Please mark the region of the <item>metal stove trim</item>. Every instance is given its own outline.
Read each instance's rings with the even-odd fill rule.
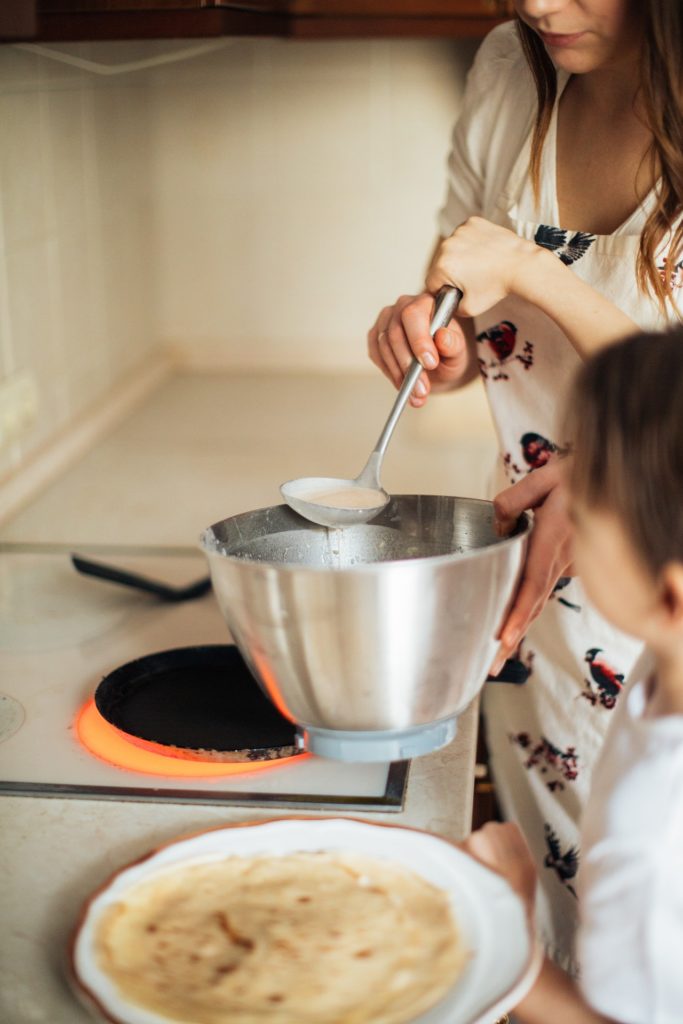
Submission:
[[[138,802],[196,804],[218,806],[223,805],[303,809],[384,811],[388,813],[399,813],[404,809],[409,775],[410,761],[391,762],[384,793],[380,796],[356,796],[307,794],[210,792],[187,789],[156,789],[151,786],[138,787],[122,786],[99,786],[22,782],[0,782],[0,795],[115,800]]]

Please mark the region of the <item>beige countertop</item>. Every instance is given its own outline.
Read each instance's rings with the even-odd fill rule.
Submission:
[[[0,796],[0,868],[4,882],[0,902],[2,933],[0,940],[0,1020],[5,1024],[84,1024],[92,1018],[76,1003],[66,980],[66,949],[82,901],[116,869],[173,837],[230,822],[283,815],[281,811],[165,804]],[[457,738],[444,750],[412,762],[405,808],[401,814],[363,813],[362,818],[417,827],[456,840],[467,833],[471,818],[476,712],[473,707],[459,718]]]
[[[178,375],[167,382],[130,417],[0,530],[0,541],[25,543],[189,545],[206,525],[231,514],[279,502],[278,483],[295,476],[317,474],[355,476],[364,463],[391,405],[392,393],[383,380],[368,377]],[[247,812],[234,808],[72,799],[2,796],[0,800],[0,867],[4,883],[0,904],[0,1020],[5,1024],[73,1024],[90,1019],[69,994],[64,971],[65,948],[82,900],[116,868],[173,836],[230,821],[270,816],[265,810]],[[496,445],[490,427],[479,418],[475,405],[460,402],[460,415],[407,412],[387,455],[383,483],[393,492],[484,495]],[[477,708],[471,707],[459,719],[457,736],[449,748],[412,762],[405,808],[401,814],[363,816],[420,827],[456,841],[467,832],[470,824]]]
[[[168,545],[194,545],[205,526],[233,514],[281,502],[279,483],[300,476],[355,477],[362,469],[386,419],[396,393],[380,375],[177,374],[165,383],[123,422],[0,529],[0,541]],[[405,409],[383,461],[382,483],[392,493],[445,494],[484,497],[497,448],[479,384],[456,395],[439,396],[421,410]]]

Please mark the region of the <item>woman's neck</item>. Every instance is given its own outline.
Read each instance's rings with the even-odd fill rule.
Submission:
[[[628,61],[613,66],[598,68],[592,71],[570,77],[565,91],[581,109],[591,110],[593,117],[600,121],[608,117],[631,115],[638,110],[639,72],[637,63]]]
[[[556,187],[559,222],[565,227],[608,236],[629,219],[653,187],[656,176],[652,161],[647,159],[652,143],[652,135],[640,110],[637,68],[622,62],[571,77],[560,97],[556,142]]]

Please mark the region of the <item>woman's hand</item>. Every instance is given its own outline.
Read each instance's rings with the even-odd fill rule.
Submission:
[[[516,824],[488,822],[480,829],[472,833],[460,846],[464,851],[484,865],[502,876],[521,899],[526,909],[529,921],[533,923],[537,873],[532,856],[522,833]]]
[[[464,292],[459,311],[468,316],[475,316],[486,311],[520,288],[520,284],[536,272],[536,265],[550,254],[534,243],[519,237],[514,232],[478,217],[471,217],[456,229],[451,236],[443,241],[437,250],[426,280],[427,289],[433,293],[446,284],[457,286]]]
[[[571,575],[571,541],[572,529],[567,510],[565,492],[561,481],[562,473],[560,460],[554,458],[545,465],[535,470],[516,484],[504,490],[493,499],[498,531],[502,535],[508,534],[523,511],[530,509],[535,511],[534,529],[531,534],[521,582],[513,606],[501,631],[499,650],[490,673],[497,676],[507,658],[513,654],[531,623],[539,615],[560,577]]]
[[[579,277],[549,250],[479,217],[471,217],[438,247],[426,280],[427,290],[435,292],[444,285],[458,286],[464,294],[458,311],[464,316],[475,316],[485,312],[509,295],[515,295],[540,309],[558,325],[580,356],[584,358],[639,330],[638,325],[602,295]]]
[[[448,326],[437,331],[433,339],[430,335],[430,324],[434,309],[434,296],[426,292],[416,296],[404,295],[393,305],[385,307],[368,333],[368,352],[371,360],[398,389],[401,385],[415,355],[427,372],[422,373],[410,399],[411,406],[419,407],[423,405],[432,389],[445,390],[472,379],[472,361],[465,332],[457,320],[452,320]]]

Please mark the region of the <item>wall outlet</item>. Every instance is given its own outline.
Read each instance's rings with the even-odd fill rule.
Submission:
[[[39,392],[35,377],[27,370],[0,381],[0,448],[13,443],[33,425],[38,415],[39,403]]]

